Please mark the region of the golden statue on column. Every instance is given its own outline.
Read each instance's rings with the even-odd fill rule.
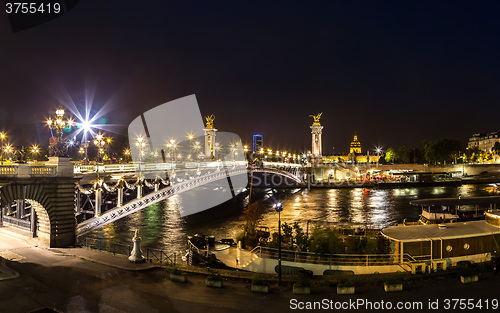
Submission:
[[[206,121],[206,128],[213,128],[213,124],[215,117],[214,115],[210,115],[205,117]]]
[[[313,125],[321,125],[320,122],[320,120],[322,113],[318,113],[317,115],[308,115],[314,119]]]

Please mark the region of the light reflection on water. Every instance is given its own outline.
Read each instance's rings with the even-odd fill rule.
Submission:
[[[369,189],[365,188],[339,189],[288,190],[274,196],[260,195],[269,209],[262,219],[259,225],[269,227],[271,232],[277,231],[278,215],[271,207],[274,202],[281,199],[284,208],[281,214],[281,220],[290,224],[297,222],[306,230],[307,220],[326,222],[357,223],[378,229],[404,221],[418,221],[420,208],[409,205],[409,201],[416,199],[451,197],[467,197],[492,195],[485,189],[486,185],[463,185],[465,186],[425,187],[398,189]],[[184,252],[186,245],[186,236],[198,234],[214,235],[216,239],[235,238],[241,231],[241,209],[249,197],[245,197],[237,203],[227,203],[206,211],[186,217],[181,217],[178,209],[180,197],[174,196],[121,219],[113,224],[109,224],[92,233],[90,237],[109,238],[114,242],[130,244],[135,229],[139,229],[143,246]],[[252,201],[260,197],[252,195]],[[254,191],[254,195],[259,193]]]

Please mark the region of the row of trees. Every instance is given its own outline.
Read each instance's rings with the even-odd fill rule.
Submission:
[[[464,149],[461,145],[459,141],[447,139],[444,138],[434,141],[425,140],[420,147],[414,149],[410,149],[404,146],[397,148],[389,147],[384,156],[380,159],[380,163],[421,163],[435,164],[458,163],[463,160],[465,162],[483,162],[491,160],[494,155],[500,155],[500,144],[498,141],[495,145],[492,153],[487,153],[476,147]]]

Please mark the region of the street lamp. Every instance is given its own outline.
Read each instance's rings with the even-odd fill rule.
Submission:
[[[131,153],[130,149],[125,149],[123,153],[125,157],[125,162],[127,163],[130,161],[128,161],[130,157]]]
[[[4,143],[4,139],[6,138],[6,134],[5,132],[1,132],[0,134],[2,150],[1,159],[1,163],[3,166],[4,158],[4,149],[3,151]]]
[[[281,223],[280,214],[283,209],[282,206],[283,205],[279,202],[275,204],[274,203],[273,207],[278,214],[279,217],[278,222],[278,285],[281,285],[282,279],[281,257]]]
[[[84,158],[84,154],[86,153],[86,149],[84,147],[80,147],[78,152],[80,153],[82,161]]]
[[[172,171],[173,169],[175,157],[175,150],[177,146],[176,141],[175,139],[171,139],[167,145],[166,146],[171,149],[171,157]]]
[[[104,136],[100,133],[98,134],[97,134],[93,142],[94,144],[98,149],[98,158],[97,162],[99,163],[102,162],[102,154],[104,151],[104,149],[103,148],[106,142],[104,139]]]
[[[33,145],[31,148],[31,152],[33,157],[33,161],[36,162],[37,162],[37,156],[40,151],[40,147],[39,149],[38,145]]]
[[[12,145],[8,144],[9,145],[5,145],[3,148],[3,150],[7,152],[8,156],[9,155],[14,151]]]
[[[56,110],[56,117],[52,120],[51,118],[47,119],[46,123],[51,131],[52,139],[50,142],[49,156],[66,157],[68,156],[68,146],[66,142],[63,142],[63,132],[66,130],[71,130],[73,126],[74,122],[71,118],[65,119],[64,117],[65,113],[64,109],[60,108]]]
[[[221,149],[221,146],[219,142],[215,142],[214,147],[214,157],[217,162],[217,155],[219,154],[217,154],[220,149]]]

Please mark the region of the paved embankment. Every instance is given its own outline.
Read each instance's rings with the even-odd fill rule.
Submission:
[[[482,275],[480,282],[466,285],[461,284],[457,275],[450,272],[443,275],[419,276],[403,275],[406,280],[403,292],[389,294],[384,292],[381,282],[384,276],[359,276],[355,278],[358,282],[355,295],[349,296],[336,295],[335,288],[324,286],[322,277],[313,280],[312,295],[294,295],[291,291],[291,282],[283,286],[271,285],[271,293],[263,295],[255,294],[250,291],[249,279],[254,273],[230,271],[222,271],[224,278],[224,289],[207,288],[204,284],[206,269],[184,267],[188,272],[188,284],[170,282],[167,271],[150,264],[135,264],[128,262],[126,257],[77,248],[47,249],[38,247],[31,241],[13,236],[0,230],[0,254],[8,260],[4,263],[12,270],[21,274],[17,277],[0,281],[0,312],[31,312],[44,308],[49,308],[57,312],[204,312],[276,312],[295,311],[290,308],[293,301],[334,301],[334,303],[349,301],[393,302],[406,301],[423,303],[424,311],[440,312],[444,310],[444,300],[453,298],[460,299],[490,300],[499,299],[498,287],[500,278],[489,272]],[[441,310],[427,310],[429,300],[439,300]],[[357,308],[343,311],[350,312],[373,311],[361,306]],[[272,280],[277,278],[273,275],[266,277]],[[0,271],[5,271],[3,264]],[[481,312],[486,312],[483,305]]]

